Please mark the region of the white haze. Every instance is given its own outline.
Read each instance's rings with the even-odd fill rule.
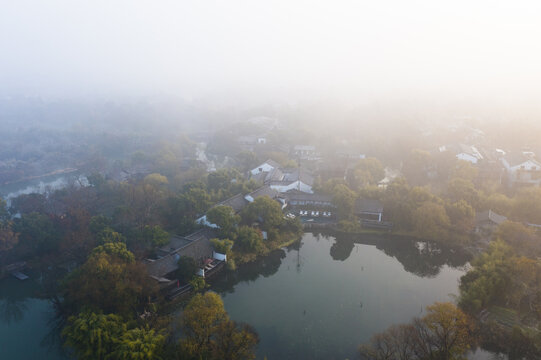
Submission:
[[[73,0],[0,0],[0,96],[92,97],[170,95],[191,99],[205,98],[286,100],[293,101],[324,98],[352,103],[394,98],[451,98],[461,101],[465,99],[534,106],[540,102],[541,78],[541,1],[437,1],[385,0],[381,1],[211,0],[176,1],[108,0],[79,1]]]

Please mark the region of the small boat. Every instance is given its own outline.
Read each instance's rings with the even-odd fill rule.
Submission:
[[[11,275],[20,280],[25,280],[29,278],[29,277],[21,272],[17,271],[15,271],[11,273]]]

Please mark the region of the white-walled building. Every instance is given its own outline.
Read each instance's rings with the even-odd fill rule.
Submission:
[[[251,175],[256,175],[261,173],[270,172],[275,169],[276,169],[280,168],[280,164],[279,164],[275,161],[271,159],[269,159],[255,168],[250,171]]]
[[[540,163],[531,157],[526,156],[521,153],[509,153],[500,159],[506,171],[508,180],[511,185],[537,185],[541,184],[541,163]]]
[[[281,168],[280,165],[272,160],[268,160],[250,171],[250,178],[258,182],[260,182],[281,193],[287,192],[291,190],[296,190],[307,193],[313,193],[312,187],[314,183],[314,178],[309,171],[302,168]]]

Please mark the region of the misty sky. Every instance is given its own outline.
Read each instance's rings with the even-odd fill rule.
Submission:
[[[253,94],[299,98],[314,96],[336,98],[375,98],[394,95],[431,94],[537,99],[541,85],[541,1],[428,1],[403,0],[363,1],[229,0],[219,1],[65,0],[0,0],[0,95],[76,96],[147,95],[165,94],[193,98],[219,94]]]

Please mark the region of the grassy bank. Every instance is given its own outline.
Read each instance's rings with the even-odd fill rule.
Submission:
[[[231,257],[236,265],[240,265],[254,261],[260,256],[264,256],[277,249],[289,246],[300,240],[302,233],[295,233],[287,232],[282,234],[276,239],[272,241],[265,242],[265,246],[260,252],[256,253],[247,253],[232,251]]]

